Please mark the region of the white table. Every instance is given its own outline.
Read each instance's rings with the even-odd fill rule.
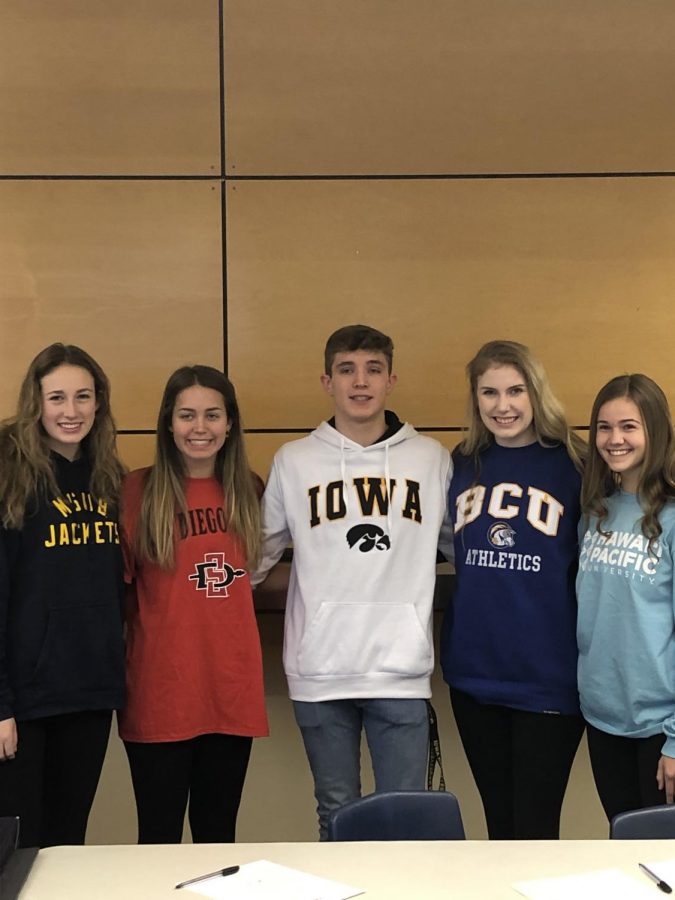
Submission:
[[[578,873],[603,868],[619,868],[647,885],[651,883],[638,873],[637,862],[675,859],[675,841],[575,841],[509,842],[461,841],[454,842],[280,843],[220,845],[140,846],[123,845],[49,848],[40,852],[19,900],[178,900],[182,895],[174,890],[176,882],[230,865],[265,859],[366,889],[364,900],[443,900],[503,898],[514,900],[520,896],[509,887],[513,881]],[[663,896],[654,886],[654,900]],[[195,895],[183,893],[184,900]]]

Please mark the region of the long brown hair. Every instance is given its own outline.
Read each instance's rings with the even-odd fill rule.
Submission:
[[[666,396],[658,384],[646,375],[637,373],[615,377],[602,387],[594,401],[591,414],[589,442],[590,450],[582,484],[582,508],[585,515],[597,516],[597,531],[606,535],[603,526],[608,514],[607,498],[620,487],[620,475],[613,473],[597,451],[596,442],[599,412],[602,406],[615,399],[628,399],[634,403],[641,416],[646,438],[645,456],[640,470],[637,495],[643,511],[641,529],[652,550],[662,530],[658,516],[668,500],[675,499],[675,444],[671,414]]]
[[[223,484],[224,506],[229,528],[241,541],[250,569],[257,563],[260,551],[260,506],[254,478],[247,461],[241,418],[234,387],[223,373],[209,366],[196,365],[181,367],[170,376],[165,388],[158,417],[155,461],[145,481],[135,546],[140,557],[168,569],[174,565],[174,534],[176,511],[186,512],[184,481],[187,474],[183,458],[175,443],[171,428],[173,413],[178,395],[188,387],[199,386],[217,391],[223,398],[230,429],[226,440],[216,456],[214,476]]]
[[[480,472],[480,454],[494,442],[494,436],[482,421],[479,410],[477,385],[479,377],[492,367],[511,366],[516,369],[524,380],[533,410],[533,426],[537,442],[546,447],[563,444],[576,468],[582,472],[586,451],[586,444],[568,425],[561,405],[553,393],[543,366],[525,345],[512,341],[497,340],[485,343],[467,365],[466,370],[470,388],[468,408],[468,426],[466,436],[457,448],[457,453],[473,459],[476,474]]]
[[[118,504],[123,468],[116,451],[116,430],[110,407],[110,387],[108,379],[99,364],[87,353],[77,346],[54,343],[42,350],[31,362],[20,389],[16,415],[0,424],[0,520],[5,528],[21,528],[25,518],[27,503],[42,491],[60,492],[55,477],[46,433],[41,423],[42,411],[41,380],[61,365],[75,366],[86,370],[93,377],[97,407],[92,428],[80,444],[81,452],[89,461],[91,469],[90,489],[93,495],[112,504]]]

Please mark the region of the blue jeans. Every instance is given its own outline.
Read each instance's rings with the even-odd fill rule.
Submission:
[[[326,839],[329,815],[332,811],[361,796],[360,758],[361,732],[364,727],[371,757],[377,791],[406,790],[424,790],[426,785],[429,733],[426,701],[422,699],[347,699],[341,700],[314,702],[293,701],[296,720],[301,732],[314,780],[321,841]]]

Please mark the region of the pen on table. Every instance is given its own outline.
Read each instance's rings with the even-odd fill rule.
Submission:
[[[649,878],[653,880],[658,888],[663,892],[668,894],[672,893],[672,888],[668,883],[659,878],[659,876],[645,865],[641,863],[638,863],[639,867]]]
[[[227,876],[235,874],[239,871],[239,866],[235,865],[213,872],[198,876],[175,885],[175,889],[179,889],[184,887],[213,877],[222,876]]]

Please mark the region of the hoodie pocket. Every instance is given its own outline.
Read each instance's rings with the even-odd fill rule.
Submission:
[[[122,628],[119,610],[111,605],[52,609],[49,613],[45,637],[32,678],[32,690],[46,701],[54,702],[65,696],[94,694],[119,689],[124,685],[124,658]]]
[[[364,675],[370,673],[388,673],[419,676],[429,672],[433,664],[433,652],[427,635],[421,625],[414,607],[410,604],[335,603],[327,602],[322,604],[301,640],[297,655],[297,674],[304,676]]]

